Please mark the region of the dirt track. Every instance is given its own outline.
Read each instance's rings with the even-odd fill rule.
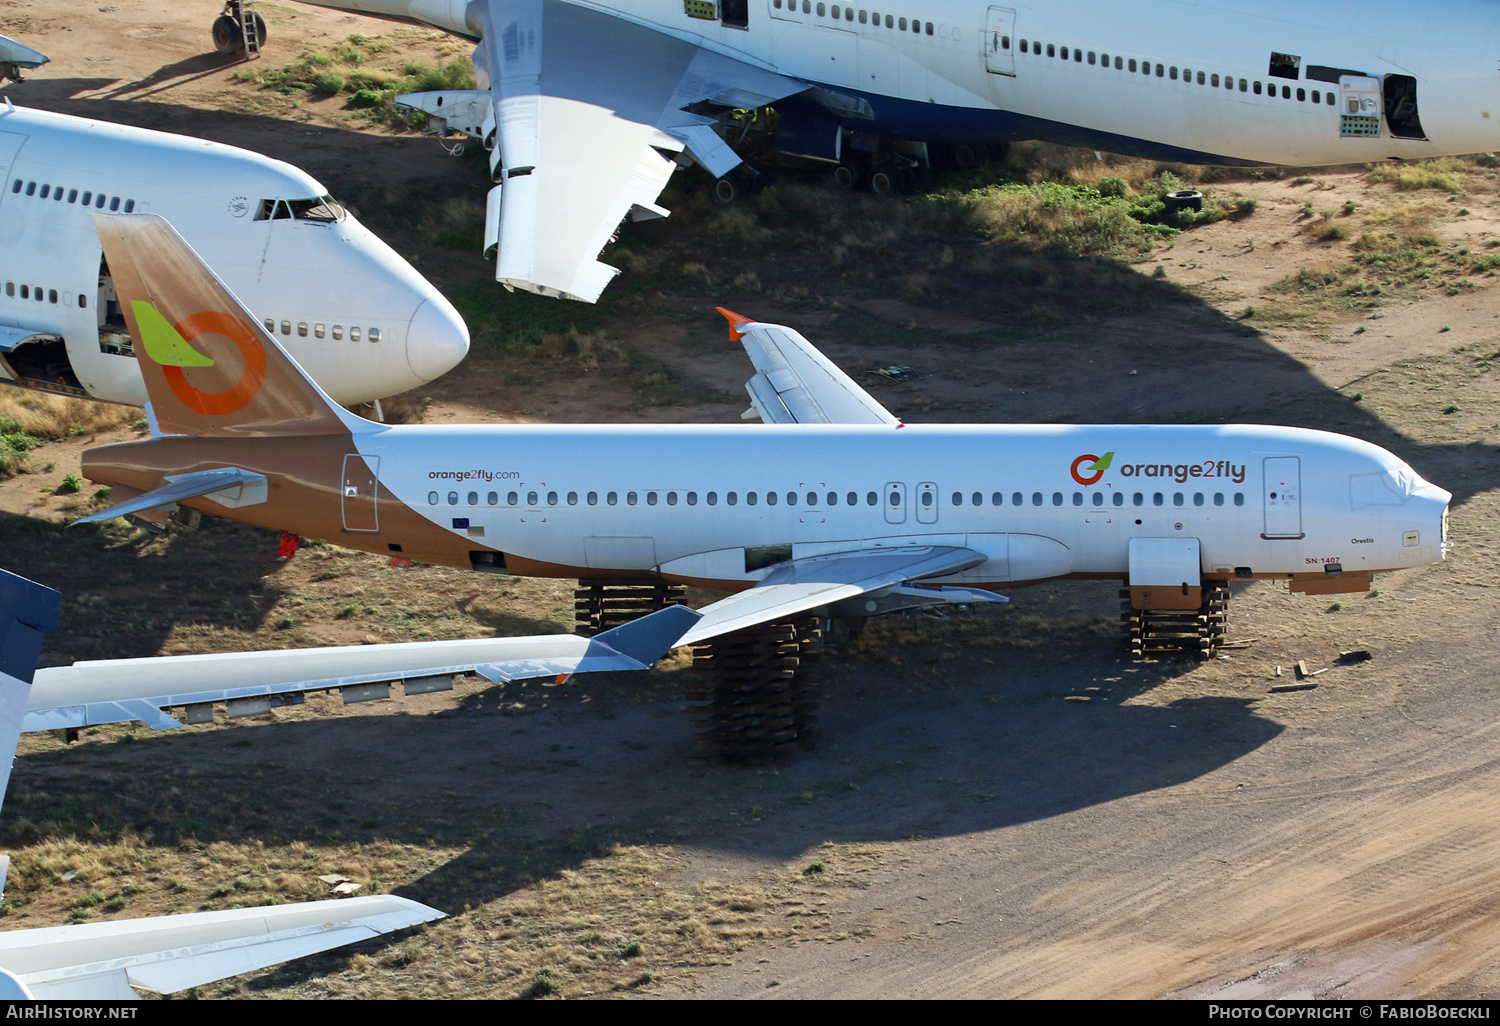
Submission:
[[[1353,323],[1246,334],[1234,313],[1320,251],[1295,234],[1305,187],[1270,180],[1239,186],[1263,203],[1252,219],[1192,231],[1156,255],[1169,279],[1198,288],[1203,303],[998,345],[868,346],[841,335],[826,347],[834,359],[914,364],[922,382],[883,390],[882,399],[935,403],[935,419],[1261,419],[1350,431],[1389,446],[1455,494],[1453,560],[1429,572],[1381,579],[1379,596],[1330,604],[1258,585],[1235,597],[1233,633],[1259,641],[1211,665],[1124,665],[1094,628],[1114,612],[1112,587],[1070,583],[1018,593],[1006,614],[1045,617],[1040,648],[895,643],[881,659],[832,664],[820,751],[783,770],[684,770],[688,733],[670,681],[643,688],[623,678],[533,704],[520,721],[479,693],[392,709],[306,710],[269,724],[201,729],[120,746],[33,743],[16,770],[33,820],[49,793],[72,794],[98,822],[114,815],[101,779],[163,777],[220,796],[227,808],[270,798],[288,822],[317,824],[327,845],[369,840],[436,852],[431,867],[389,872],[401,891],[459,913],[441,957],[491,965],[479,979],[377,967],[337,955],[256,978],[252,993],[466,996],[500,986],[506,959],[498,925],[525,888],[504,881],[535,838],[593,836],[676,849],[653,886],[683,889],[712,879],[793,890],[802,904],[764,906],[771,935],[709,968],[655,963],[657,995],[808,997],[1494,996],[1500,986],[1500,761],[1496,758],[1500,535],[1499,389],[1487,378],[1374,373],[1409,355],[1449,361],[1456,345],[1500,340],[1500,302],[1493,287],[1391,307],[1356,338]],[[332,108],[307,111],[307,122],[247,110],[222,61],[198,56],[214,7],[119,0],[108,15],[59,0],[0,0],[0,30],[51,53],[55,62],[11,94],[16,101],[202,134],[291,158],[332,183],[388,174],[441,190],[478,188],[429,141],[360,134]],[[610,327],[712,392],[737,393],[747,370],[727,342],[706,348],[632,313]],[[272,50],[373,30],[363,18],[289,5],[273,19]],[[1373,650],[1373,662],[1328,671],[1316,691],[1268,696],[1274,667],[1307,657],[1317,667],[1355,646]],[[977,330],[972,314],[888,298],[871,315],[959,339]],[[36,490],[61,478],[77,444],[61,443],[54,472],[0,484],[3,509],[61,516]],[[434,387],[436,420],[487,401],[470,378]],[[555,420],[607,411],[619,394],[582,397],[560,384]],[[741,399],[623,415],[732,420]],[[1492,196],[1441,229],[1479,239],[1495,226]],[[326,825],[326,796],[381,817],[378,829]],[[584,860],[570,849],[525,863],[528,876],[555,880]],[[443,572],[420,571],[386,590],[462,588]],[[1367,195],[1361,175],[1345,173],[1319,204]],[[229,828],[199,815],[196,837],[230,836]],[[1463,385],[1462,413],[1437,412]]]

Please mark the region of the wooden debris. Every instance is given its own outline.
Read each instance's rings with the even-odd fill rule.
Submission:
[[[1298,660],[1295,665],[1296,675],[1299,680],[1306,678],[1308,676],[1308,672],[1305,660]]]
[[[1348,650],[1340,652],[1337,661],[1342,664],[1352,664],[1370,660],[1374,657],[1368,650]]]
[[[1312,690],[1318,688],[1318,683],[1308,681],[1307,682],[1291,683],[1273,686],[1268,690],[1272,693],[1279,693]]]
[[[363,885],[352,881],[345,881],[334,887],[331,892],[336,897],[344,897],[353,896],[363,889]]]
[[[1279,665],[1275,666],[1275,671],[1274,675],[1279,678],[1283,676],[1283,668]]]
[[[1325,667],[1313,672],[1307,676],[1314,677],[1320,674],[1327,672],[1329,668]]]
[[[325,874],[316,878],[330,887],[335,887],[350,880],[350,878],[341,874]]]
[[[1218,647],[1221,649],[1240,649],[1247,648],[1258,641],[1258,638],[1252,638],[1221,643]]]

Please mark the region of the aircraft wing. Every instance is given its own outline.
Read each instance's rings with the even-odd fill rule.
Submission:
[[[984,553],[956,546],[907,546],[896,548],[867,549],[802,558],[777,566],[757,586],[701,608],[702,619],[678,641],[678,645],[698,644],[718,636],[758,624],[779,621],[811,610],[868,597],[872,603],[895,596],[893,608],[1006,600],[1002,597],[979,589],[923,586],[912,587],[913,582],[957,573],[986,561]]]
[[[482,40],[473,59],[480,85],[490,90],[495,138],[490,164],[497,183],[487,210],[486,242],[497,246],[496,279],[505,285],[593,303],[618,270],[596,259],[627,214],[641,219],[668,215],[655,202],[684,150],[719,176],[740,162],[709,127],[713,121],[682,109],[699,101],[732,108],[753,108],[807,89],[807,84],[704,49],[613,15],[558,0],[481,0],[471,12],[482,22]]]
[[[752,410],[766,423],[884,424],[897,425],[901,422],[795,330],[784,326],[757,322],[722,308],[717,308],[730,322],[730,338],[741,342],[757,371],[745,386],[752,402]]]
[[[564,635],[480,639],[91,661],[38,670],[21,728],[27,732],[139,720],[156,729],[170,729],[184,725],[164,709],[197,706],[206,718],[212,714],[206,703],[229,703],[231,716],[266,712],[274,701],[296,700],[302,691],[404,683],[407,695],[449,689],[454,674],[475,673],[493,682],[600,671],[646,669],[668,651],[700,615],[686,606],[671,606],[592,638]],[[367,688],[344,692],[346,702],[387,695]]]
[[[0,932],[0,966],[25,985],[33,997],[43,1000],[133,1000],[139,998],[133,987],[166,995],[445,917],[444,913],[403,897],[382,894],[332,900]]]

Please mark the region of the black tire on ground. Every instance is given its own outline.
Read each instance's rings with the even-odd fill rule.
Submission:
[[[954,168],[961,170],[965,170],[974,166],[980,159],[975,147],[968,144],[960,144],[952,146],[949,152],[949,158]]]
[[[239,24],[233,19],[226,15],[222,15],[214,21],[212,28],[212,38],[216,51],[222,54],[231,54],[240,51],[243,47],[243,33]]]
[[[1163,199],[1166,210],[1173,211],[1188,209],[1195,211],[1201,211],[1203,207],[1203,194],[1196,190],[1180,190],[1166,193]]]
[[[903,177],[901,167],[892,161],[883,161],[874,165],[870,170],[866,184],[871,192],[881,196],[890,196],[898,194],[903,191]]]
[[[859,187],[864,176],[862,167],[856,164],[846,162],[836,166],[832,173],[832,179],[835,186],[845,191],[854,191]]]

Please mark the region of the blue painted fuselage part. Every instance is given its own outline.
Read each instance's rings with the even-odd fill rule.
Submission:
[[[1271,166],[1264,162],[1231,155],[1204,152],[996,109],[963,107],[918,101],[824,85],[831,92],[863,98],[874,115],[873,120],[829,110],[828,114],[846,128],[893,138],[933,143],[982,145],[1033,139],[1151,159],[1186,163],[1237,166]]]

